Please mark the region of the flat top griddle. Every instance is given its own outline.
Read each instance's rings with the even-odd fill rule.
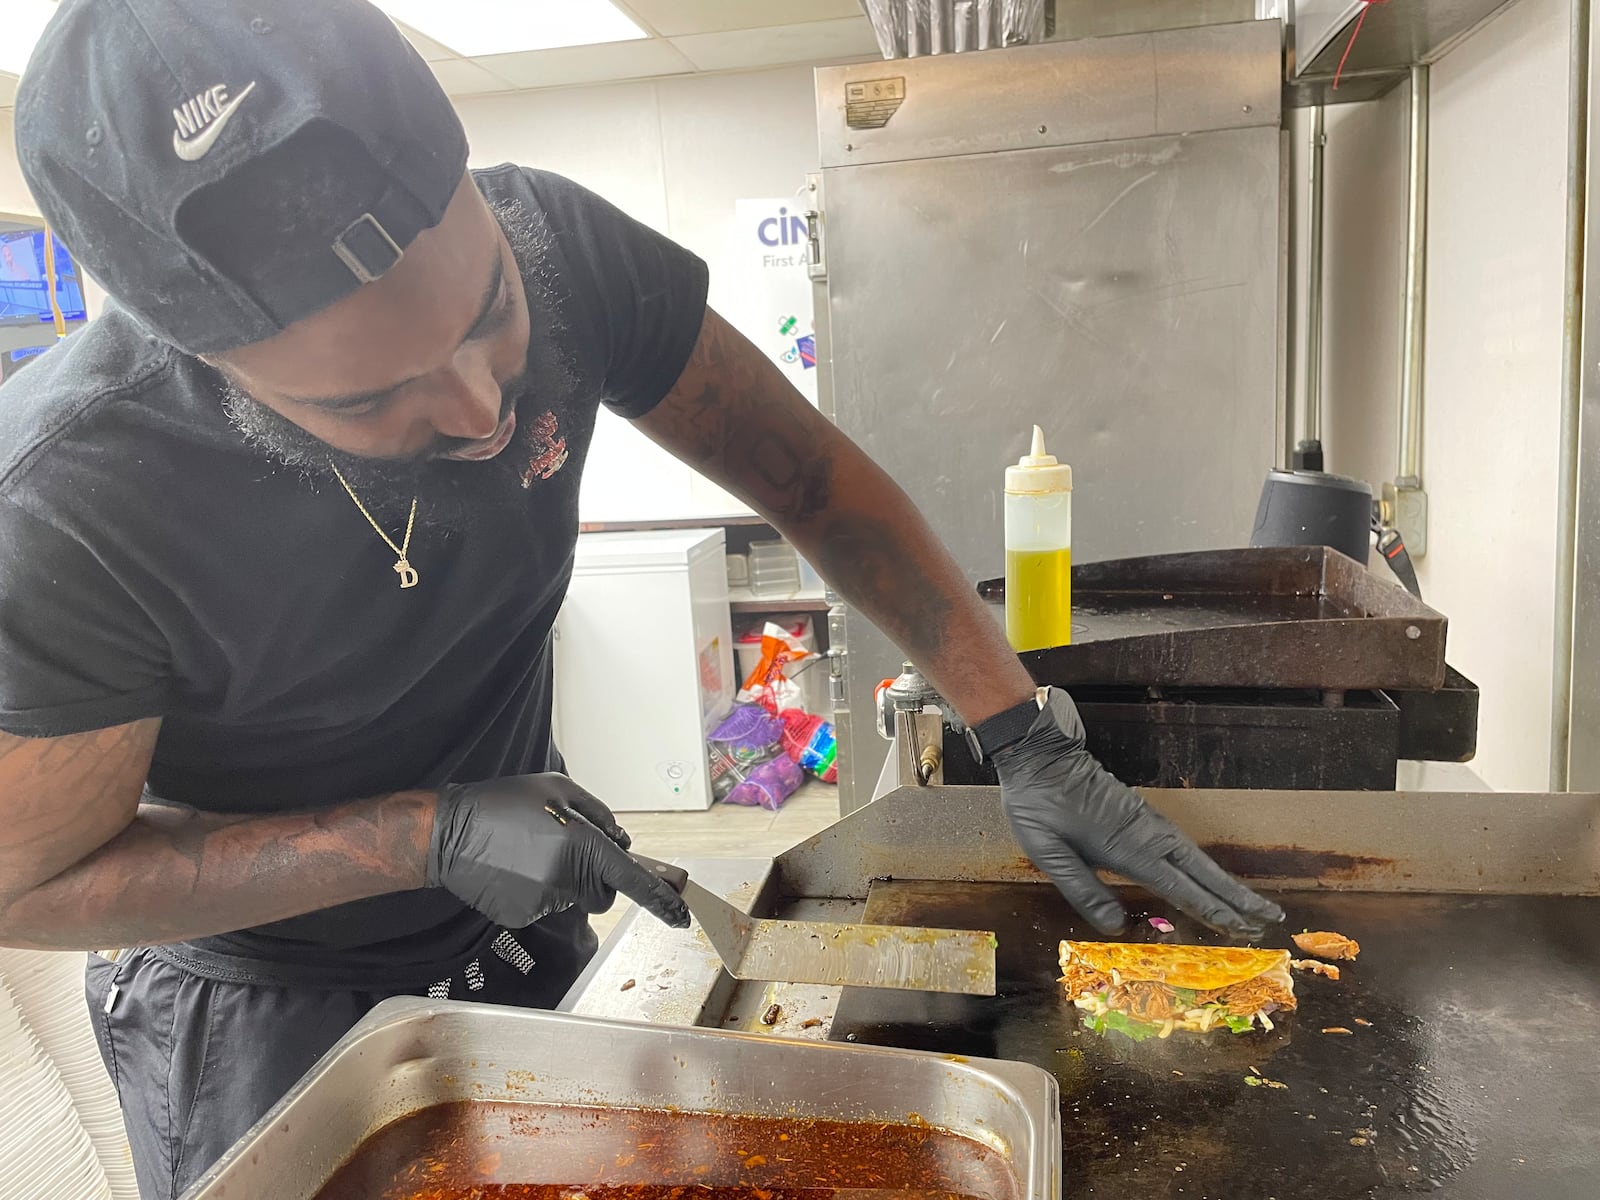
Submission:
[[[1084,684],[1209,687],[1436,690],[1444,684],[1446,620],[1402,589],[1377,580],[1362,565],[1326,547],[1228,549],[1159,555],[1073,565],[1073,644],[1021,655],[1038,682],[1062,686]],[[978,584],[979,595],[997,605],[1004,601],[1004,579],[991,579]]]
[[[864,921],[996,930],[1000,995],[984,998],[846,989],[832,1026],[833,1038],[1035,1063],[1056,1075],[1063,1095],[1063,1197],[1343,1200],[1433,1192],[1462,1200],[1592,1200],[1600,1170],[1600,897],[1445,895],[1294,891],[1275,894],[1290,915],[1278,945],[1301,928],[1337,930],[1359,940],[1363,950],[1338,983],[1296,971],[1297,1012],[1285,1015],[1274,1034],[1182,1036],[1140,1043],[1086,1032],[1056,983],[1058,941],[1098,938],[1047,884],[892,881],[871,885]],[[1166,915],[1178,930],[1157,940],[1203,942],[1217,939],[1171,910],[1131,896],[1133,911]],[[1286,1088],[1245,1085],[1252,1069]],[[1352,1037],[1321,1033],[1333,1025],[1353,1029]]]

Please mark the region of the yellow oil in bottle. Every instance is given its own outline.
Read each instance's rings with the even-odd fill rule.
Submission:
[[[1019,652],[1065,645],[1071,642],[1071,549],[1067,547],[1047,551],[1007,549],[1005,595],[1007,632],[1012,648]]]

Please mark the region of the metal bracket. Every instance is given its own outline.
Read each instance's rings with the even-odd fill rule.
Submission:
[[[846,613],[843,605],[835,604],[827,613],[829,648],[828,652],[829,670],[830,707],[833,715],[848,712],[846,685],[846,659],[849,653],[847,639]]]
[[[823,230],[822,201],[822,178],[820,174],[807,174],[806,190],[808,201],[808,208],[804,215],[807,237],[807,267],[809,278],[817,283],[827,279]]]

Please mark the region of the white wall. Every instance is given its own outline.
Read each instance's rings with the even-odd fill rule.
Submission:
[[[1548,787],[1565,251],[1568,6],[1563,0],[1522,0],[1433,70],[1426,418],[1422,465],[1439,536],[1418,573],[1425,593],[1448,598],[1457,662],[1484,690],[1480,738],[1486,778],[1501,787]]]
[[[15,151],[13,110],[0,109],[0,213],[16,216],[38,216],[38,209],[23,180]]]
[[[1432,68],[1423,480],[1431,502],[1428,553],[1417,565],[1424,598],[1449,617],[1449,659],[1482,688],[1477,769],[1496,788],[1541,790],[1548,787],[1564,264],[1568,19],[1566,0],[1519,0]],[[1329,109],[1326,269],[1325,435],[1329,469],[1366,478],[1376,485],[1395,475],[1407,95],[1404,86],[1377,103]]]
[[[710,303],[739,327],[744,321],[731,243],[733,206],[739,198],[779,197],[797,193],[818,159],[811,69],[787,68],[742,74],[692,77],[459,100],[456,104],[471,139],[474,166],[511,161],[556,171],[592,188],[631,215],[695,251],[708,262],[711,274]],[[650,443],[625,422],[603,413],[584,481],[580,515],[587,521],[719,516],[749,510]]]

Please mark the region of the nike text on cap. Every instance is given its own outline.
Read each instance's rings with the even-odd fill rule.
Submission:
[[[467,143],[457,116],[428,68],[385,15],[362,0],[63,0],[33,55],[17,96],[16,131],[22,170],[45,216],[87,271],[158,334],[189,353],[216,352],[263,340],[385,274],[419,233],[438,224],[466,169]],[[312,164],[318,178],[315,207],[291,232],[256,251],[208,256],[181,232],[201,223],[215,229],[229,214],[184,212],[186,205],[207,205],[205,190],[309,127],[333,131],[365,149],[375,168],[341,173],[338,163]]]

